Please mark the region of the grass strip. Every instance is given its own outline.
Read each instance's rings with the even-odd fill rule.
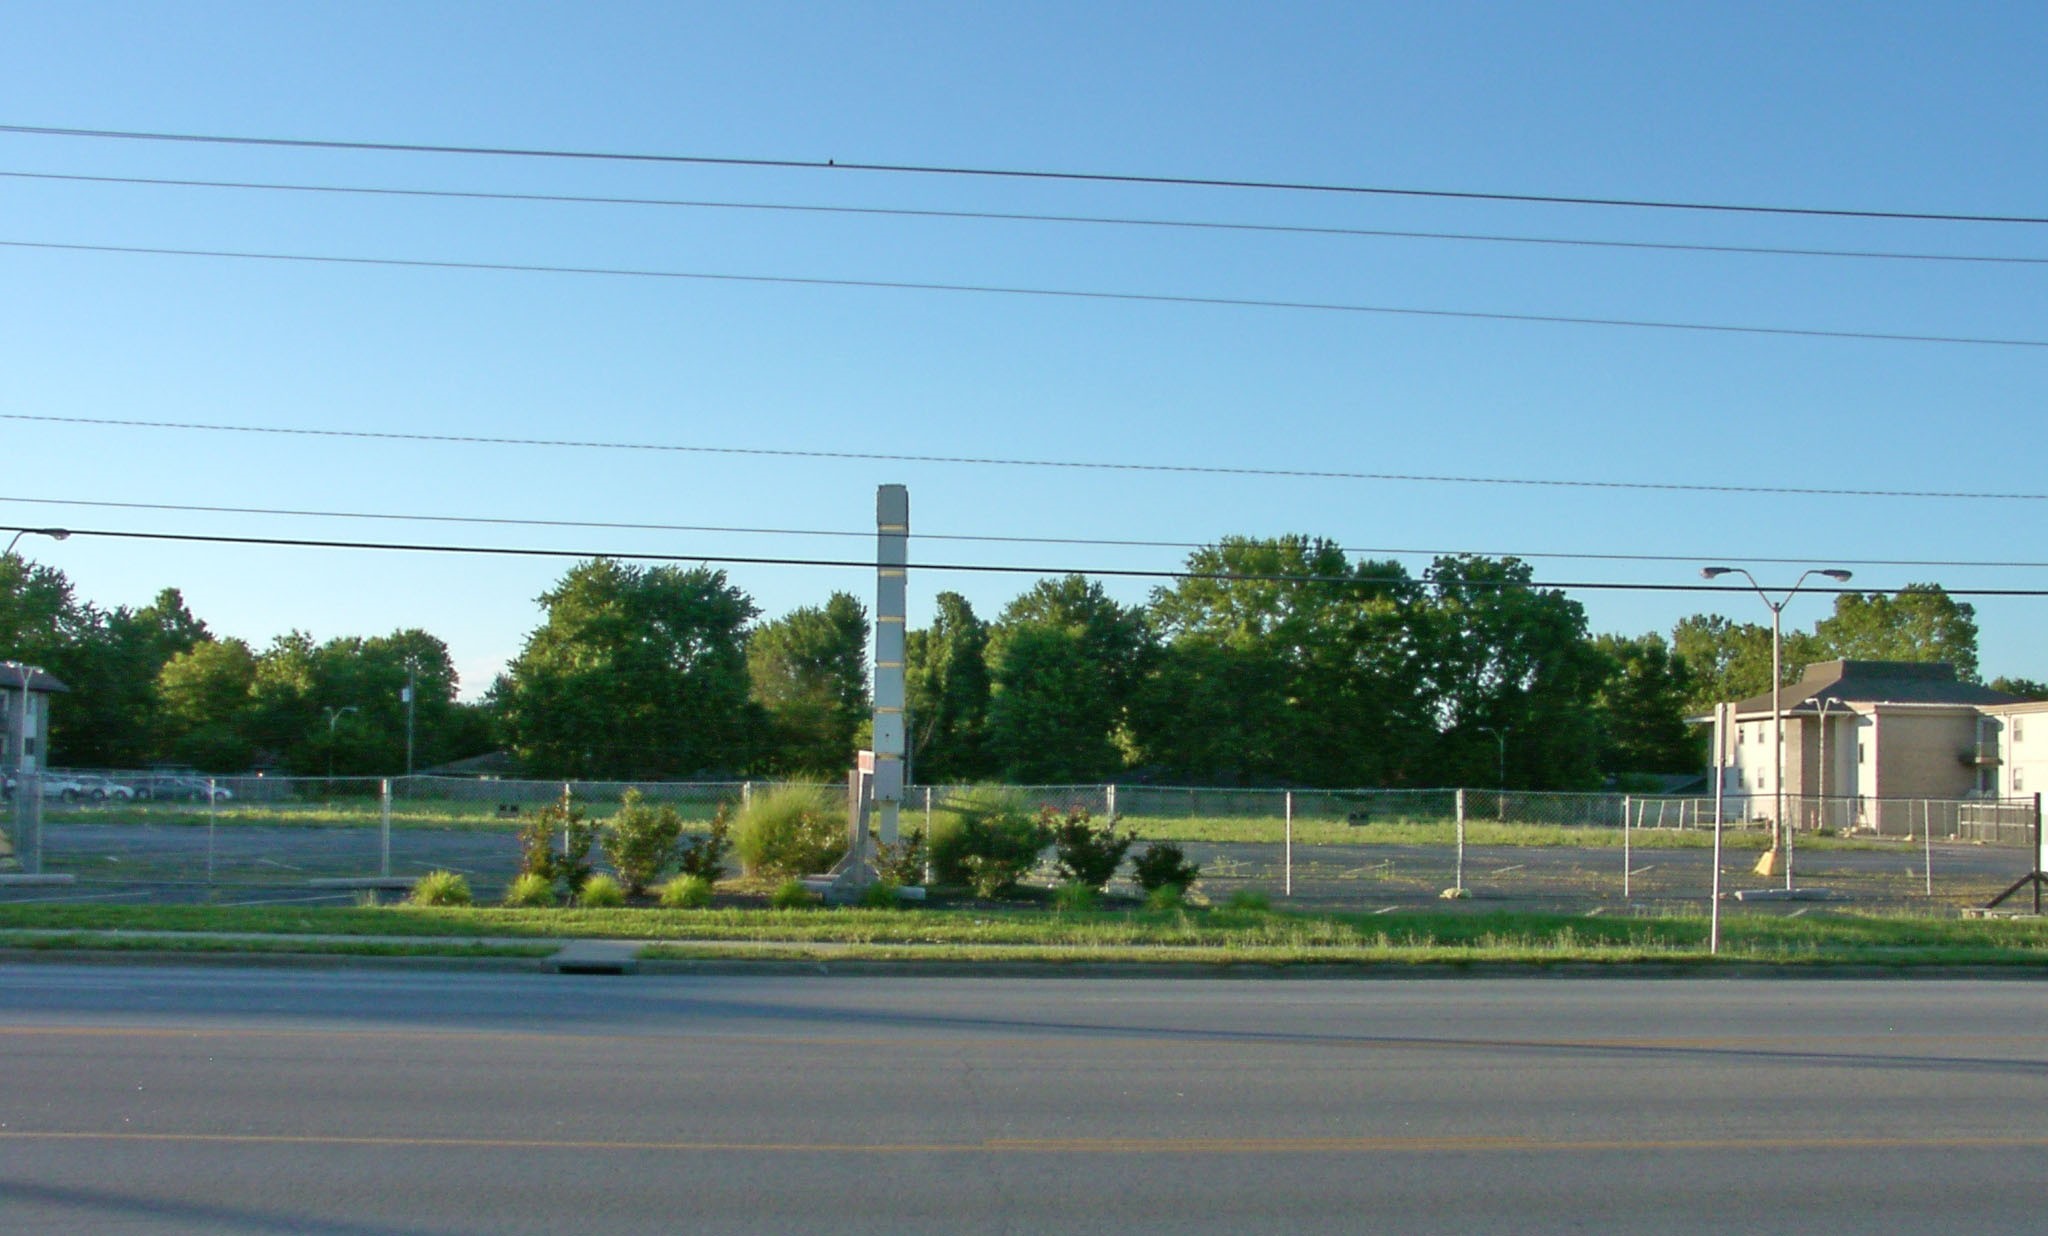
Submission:
[[[1447,909],[1377,915],[1192,909],[1158,913],[1122,909],[1060,914],[1040,910],[904,909],[513,910],[497,908],[150,907],[71,904],[0,906],[0,927],[59,934],[109,931],[248,932],[289,937],[307,934],[349,936],[408,948],[407,937],[633,938],[680,946],[732,942],[832,951],[832,955],[947,957],[1032,951],[1041,958],[1173,960],[1186,951],[1206,961],[1675,961],[1704,954],[1708,925],[1697,915],[1628,916]],[[1723,919],[1724,958],[1780,964],[1974,965],[2048,963],[2048,921],[1950,919],[1832,912],[1786,917],[1764,913],[1731,913]],[[164,948],[162,941],[144,940],[134,947]]]

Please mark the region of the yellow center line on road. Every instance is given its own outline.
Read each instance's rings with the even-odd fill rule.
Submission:
[[[1050,1047],[1069,1043],[1198,1046],[1389,1050],[1778,1051],[1842,1055],[1883,1046],[1913,1049],[2006,1046],[2039,1049],[2048,1064],[2048,1034],[1965,1035],[1868,1033],[1846,1034],[1517,1039],[1437,1038],[1413,1034],[1283,1032],[1095,1027],[1049,1027],[1036,1034],[981,1034],[970,1025],[950,1035],[834,1035],[726,1032],[654,1034],[557,1033],[520,1030],[197,1026],[170,1027],[40,1024],[0,1027],[0,1038],[252,1039],[423,1042],[483,1042],[775,1045],[834,1047]]]
[[[1519,1137],[1084,1138],[992,1139],[976,1142],[908,1142],[900,1143],[541,1139],[458,1137],[0,1130],[0,1142],[175,1144],[202,1146],[278,1147],[694,1154],[885,1155],[917,1154],[1207,1156],[1281,1156],[1307,1154],[1392,1155],[1426,1153],[1524,1154],[1569,1153],[1995,1150],[2048,1149],[2048,1136],[1969,1136],[1865,1137],[1832,1135],[1671,1139],[1611,1138],[1578,1140]]]

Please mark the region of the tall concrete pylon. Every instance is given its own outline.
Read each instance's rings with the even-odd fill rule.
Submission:
[[[880,842],[891,845],[897,842],[900,805],[903,793],[906,744],[905,683],[906,606],[909,521],[909,499],[906,485],[884,484],[877,489],[877,586],[872,733],[872,750],[874,754],[873,793]]]

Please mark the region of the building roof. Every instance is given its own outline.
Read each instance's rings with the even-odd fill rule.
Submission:
[[[0,691],[11,689],[18,692],[22,685],[22,674],[25,670],[28,690],[41,693],[69,692],[70,688],[55,676],[37,667],[25,666],[15,662],[0,661]]]
[[[1879,703],[1983,707],[2021,702],[2019,697],[1974,683],[1960,682],[1951,663],[1848,660],[1834,660],[1807,665],[1800,680],[1783,688],[1782,698],[1786,712],[1817,712],[1820,701],[1831,698],[1844,704]],[[1773,694],[1766,692],[1736,703],[1737,715],[1771,715]]]

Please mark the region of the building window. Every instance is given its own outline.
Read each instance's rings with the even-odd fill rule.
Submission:
[[[1746,727],[1737,725],[1737,739],[1738,745],[1744,745],[1746,742]]]
[[[1857,742],[1857,761],[1859,765],[1867,763],[1867,751],[1865,743],[1859,738]]]
[[[22,740],[22,753],[24,757],[33,757],[36,753],[36,739],[32,736],[25,736]]]
[[[2012,724],[2013,731],[2012,737],[2015,744],[2019,742],[2023,737],[2023,718],[2015,717]]]
[[[2016,765],[2013,768],[2013,774],[2012,779],[2014,792],[2020,791],[2024,789],[2024,774],[2023,767]]]

